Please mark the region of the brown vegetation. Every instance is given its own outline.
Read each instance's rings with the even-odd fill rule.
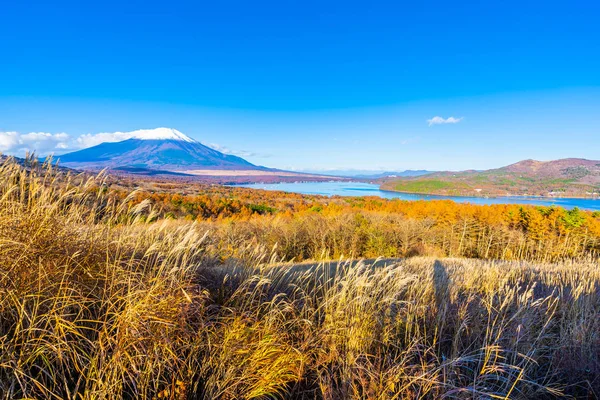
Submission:
[[[129,196],[130,205],[145,204],[147,214],[151,210],[155,218],[181,219],[198,222],[204,230],[210,231],[208,247],[217,255],[224,257],[240,257],[245,249],[260,245],[269,249],[276,245],[279,255],[287,260],[296,260],[348,257],[397,257],[425,255],[513,260],[550,261],[577,258],[597,257],[600,249],[600,213],[556,207],[539,207],[510,204],[482,206],[444,201],[419,201],[385,200],[377,197],[353,198],[312,196],[217,186],[191,185],[154,181],[145,183],[130,195],[134,187],[116,186],[110,195],[122,201]]]
[[[600,277],[597,261],[597,217],[591,214],[523,208],[516,217],[542,230],[515,226],[493,207],[456,206],[443,202],[433,204],[350,200],[283,196],[287,209],[265,210],[279,203],[264,201],[263,208],[252,208],[246,199],[237,199],[241,211],[225,218],[221,212],[191,221],[181,202],[168,211],[146,194],[134,191],[124,198],[97,178],[70,177],[33,165],[25,168],[7,160],[0,167],[0,397],[5,398],[65,398],[72,399],[121,398],[305,398],[341,399],[460,398],[551,398],[566,395],[592,398],[600,393]],[[280,259],[314,258],[318,254],[374,253],[396,246],[399,255],[407,255],[401,246],[413,239],[419,253],[440,252],[458,255],[488,249],[483,243],[505,234],[521,238],[523,251],[511,254],[511,258],[543,259],[577,257],[589,259],[551,264],[416,257],[373,266],[371,262],[285,266]],[[268,196],[263,192],[241,191],[251,198]],[[224,189],[215,188],[213,206]],[[478,221],[477,231],[471,231],[471,222]],[[544,243],[552,229],[552,244]],[[483,225],[488,218],[498,225]],[[215,209],[231,211],[231,205]]]

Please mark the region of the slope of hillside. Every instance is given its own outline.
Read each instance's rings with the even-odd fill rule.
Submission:
[[[142,139],[132,138],[121,142],[111,143],[102,143],[96,146],[60,156],[61,164],[69,167],[80,168],[111,168],[126,167],[145,168],[157,170],[177,171],[197,169],[262,169],[239,157],[222,153],[195,141],[188,141],[176,139]]]
[[[544,162],[533,160],[526,160],[500,168],[483,171],[441,172],[419,177],[412,177],[383,180],[380,188],[387,190],[404,192],[443,195],[474,196],[505,196],[524,195],[574,197],[589,197],[600,192],[600,161],[572,158]]]

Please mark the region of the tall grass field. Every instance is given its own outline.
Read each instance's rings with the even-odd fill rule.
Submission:
[[[0,399],[511,399],[598,398],[600,394],[600,271],[594,239],[577,241],[567,234],[550,248],[542,243],[500,260],[504,248],[464,239],[466,230],[457,230],[454,242],[446,231],[439,231],[438,242],[448,244],[428,253],[426,245],[413,253],[394,247],[373,245],[351,260],[331,250],[329,243],[346,243],[350,252],[354,243],[343,229],[323,243],[307,232],[306,218],[284,226],[270,216],[244,223],[167,218],[148,201],[134,202],[135,190],[123,199],[112,195],[104,176],[72,175],[49,164],[7,159],[0,164]],[[417,222],[382,219],[397,236],[414,234]],[[301,246],[304,240],[282,242],[302,229],[311,251]],[[423,222],[419,232],[431,229]],[[479,254],[482,259],[463,257]]]

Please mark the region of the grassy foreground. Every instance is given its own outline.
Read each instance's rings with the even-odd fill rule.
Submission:
[[[35,166],[25,168],[11,161],[0,164],[0,398],[112,399],[117,398],[215,398],[382,399],[423,398],[553,398],[568,395],[584,398],[600,395],[600,269],[596,260],[541,264],[419,257],[381,263],[325,263],[308,266],[279,265],[275,249],[246,251],[243,260],[215,260],[210,237],[201,223],[178,220],[156,220],[144,205],[109,198],[97,178],[69,177]]]

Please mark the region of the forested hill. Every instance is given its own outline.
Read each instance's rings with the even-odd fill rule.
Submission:
[[[418,177],[406,177],[382,180],[382,189],[402,192],[444,195],[475,196],[502,196],[527,195],[565,197],[588,197],[597,196],[600,191],[600,161],[574,158],[549,161],[524,160],[501,168],[482,171],[473,170],[457,172],[440,172]]]

